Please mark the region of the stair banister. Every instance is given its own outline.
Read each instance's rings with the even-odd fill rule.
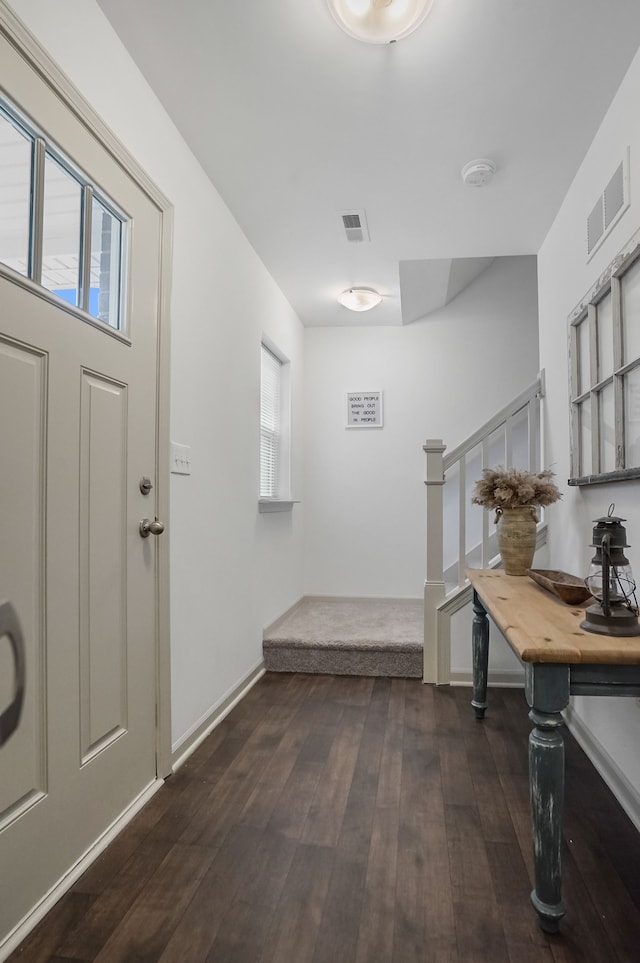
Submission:
[[[438,647],[432,643],[437,636],[437,608],[445,596],[445,588],[443,562],[443,494],[444,478],[443,455],[446,448],[441,439],[428,439],[423,447],[426,454],[427,530],[427,545],[426,578],[424,586],[425,615],[424,626],[424,637],[425,681],[436,680],[440,674],[437,663]]]
[[[466,582],[465,573],[468,553],[466,539],[468,501],[466,456],[479,447],[482,468],[494,467],[498,462],[513,468],[513,431],[517,416],[526,411],[527,448],[526,453],[528,464],[520,466],[532,471],[540,471],[542,445],[540,411],[540,399],[545,395],[544,370],[533,383],[462,443],[445,455],[446,446],[441,439],[428,439],[423,447],[426,455],[427,535],[427,567],[424,591],[425,609],[424,682],[444,682],[449,680],[450,666],[442,664],[446,647],[439,644],[440,612],[447,598],[447,606],[452,593],[463,591]],[[455,568],[456,585],[449,585],[449,593],[445,581],[444,558],[444,487],[447,474],[455,467],[458,473],[458,531],[457,562]],[[484,569],[495,563],[490,550],[489,513],[484,510],[482,518],[481,565]],[[503,434],[503,457],[497,462],[491,462],[490,439],[499,429]]]

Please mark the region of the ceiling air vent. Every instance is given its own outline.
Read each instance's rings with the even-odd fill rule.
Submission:
[[[587,245],[588,261],[608,234],[629,206],[629,149],[601,195],[587,219]]]
[[[352,242],[361,242],[369,240],[367,225],[364,211],[342,212],[340,216],[347,241]]]

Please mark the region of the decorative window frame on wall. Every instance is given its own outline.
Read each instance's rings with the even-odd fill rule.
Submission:
[[[640,478],[640,232],[638,232],[605,270],[588,294],[569,315],[569,356],[571,428],[571,477],[568,485],[581,486]]]

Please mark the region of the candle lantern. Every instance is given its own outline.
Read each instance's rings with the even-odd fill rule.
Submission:
[[[625,519],[612,515],[615,507],[612,503],[607,516],[595,520],[592,546],[595,551],[585,583],[597,602],[587,608],[581,628],[591,632],[614,636],[640,636],[640,626],[638,622],[638,607],[635,592],[635,583],[629,562],[623,551],[629,547],[626,542],[626,530],[622,523]]]

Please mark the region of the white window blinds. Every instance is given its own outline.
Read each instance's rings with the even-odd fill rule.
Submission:
[[[281,436],[281,397],[282,363],[263,343],[261,347],[261,389],[260,412],[260,497],[277,497],[279,493],[279,467]]]

